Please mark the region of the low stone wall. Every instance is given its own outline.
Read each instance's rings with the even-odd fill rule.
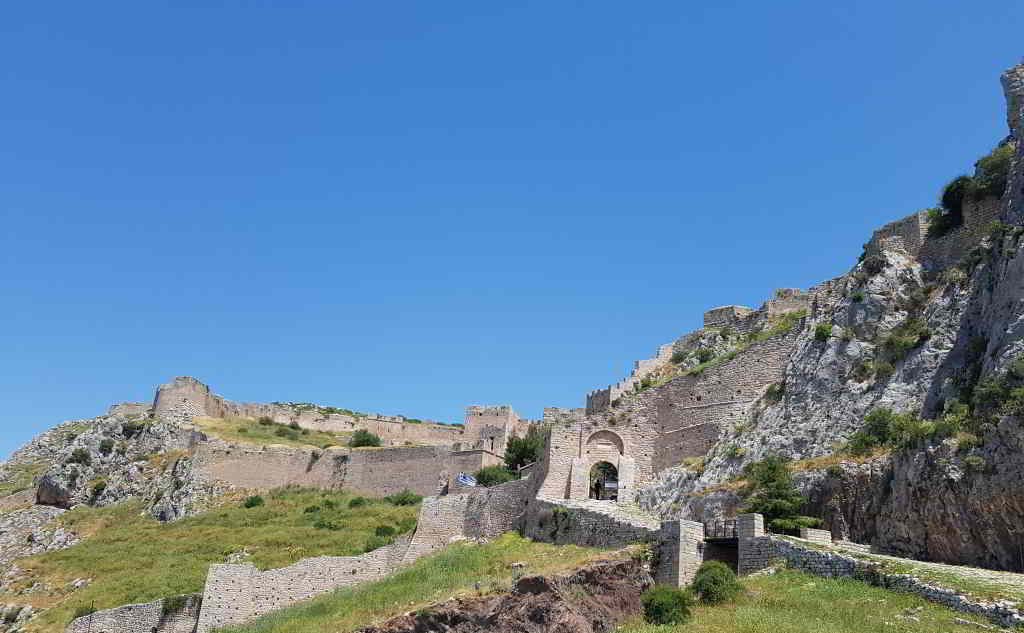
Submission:
[[[249,564],[230,564],[212,565],[209,570],[196,633],[207,633],[216,628],[244,623],[296,603],[345,587],[382,578],[395,570],[460,539],[489,539],[518,528],[522,523],[530,481],[518,480],[490,488],[474,488],[464,493],[424,499],[415,533],[390,545],[359,556],[308,558],[288,567],[262,571]],[[122,633],[113,629],[108,633]]]
[[[537,498],[529,503],[523,535],[536,541],[596,547],[621,547],[638,542],[659,542],[660,525],[650,525],[588,508],[586,502]]]
[[[802,540],[765,534],[762,515],[748,514],[737,517],[739,544],[739,574],[746,574],[767,568],[776,561],[784,561],[789,568],[822,577],[837,578],[856,578],[887,589],[915,594],[958,611],[983,616],[1000,625],[1010,627],[1024,625],[1024,613],[1013,604],[998,602],[984,602],[971,598],[951,589],[930,584],[911,575],[886,572],[880,564],[821,547],[822,543],[831,543],[831,538],[826,539],[827,531],[809,529],[808,534],[814,540]]]
[[[66,629],[66,633],[194,633],[199,617],[201,601],[197,596],[183,596],[177,604],[172,600],[160,600],[148,603],[128,605],[112,609],[100,611],[73,620]]]
[[[800,528],[800,538],[812,542],[822,544],[832,544],[832,536],[830,531],[810,528]]]

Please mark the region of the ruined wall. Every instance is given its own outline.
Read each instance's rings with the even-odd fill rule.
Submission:
[[[98,611],[92,614],[75,619],[65,628],[65,633],[193,633],[199,618],[200,601],[197,597],[189,596],[184,598],[183,603],[172,608],[165,609],[163,599],[149,603],[128,605],[112,609]]]
[[[361,556],[308,558],[288,567],[262,571],[249,564],[212,565],[209,570],[196,633],[207,633],[215,628],[241,624],[285,607],[340,588],[379,579],[400,568],[457,540],[466,538],[489,539],[521,526],[530,485],[528,480],[520,480],[489,488],[473,489],[466,493],[423,499],[415,534]]]
[[[342,413],[334,413],[314,406],[265,403],[247,403],[233,402],[213,393],[208,386],[191,377],[179,377],[159,387],[153,403],[153,413],[157,418],[173,420],[187,425],[196,415],[216,418],[233,417],[246,417],[251,418],[268,417],[279,423],[286,424],[294,423],[303,428],[329,432],[349,432],[358,429],[365,429],[381,437],[385,444],[396,446],[411,443],[451,446],[458,443],[468,441],[463,429],[459,427],[428,422],[419,423],[409,422],[401,416],[387,416],[376,414],[355,416]]]
[[[658,522],[631,521],[605,512],[593,505],[607,502],[584,502],[537,498],[531,501],[525,518],[524,535],[530,539],[562,545],[567,544],[595,547],[621,547],[638,542],[658,543],[660,527]]]
[[[424,496],[435,495],[443,491],[460,472],[473,473],[485,465],[496,463],[500,458],[481,450],[455,452],[436,446],[353,449],[334,447],[323,450],[272,445],[264,447],[230,444],[218,441],[200,443],[196,449],[193,462],[197,473],[205,480],[223,482],[239,488],[256,489],[270,489],[291,485],[329,489],[344,489],[361,494],[383,496],[407,489]]]
[[[747,320],[755,311],[751,308],[745,306],[735,305],[729,305],[711,309],[705,312],[703,316],[703,320],[704,328],[715,328],[719,329],[729,327],[736,329],[742,329]]]
[[[963,224],[940,238],[929,238],[924,241],[916,255],[923,267],[929,270],[941,270],[956,264],[987,235],[993,222],[999,220],[1002,210],[1002,201],[997,198],[987,198],[979,201],[965,200],[963,204]]]

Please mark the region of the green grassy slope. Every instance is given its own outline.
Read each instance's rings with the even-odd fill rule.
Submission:
[[[384,545],[389,539],[377,536],[377,528],[384,525],[398,533],[409,531],[414,526],[419,506],[395,506],[377,499],[357,508],[349,508],[350,494],[285,488],[265,495],[265,505],[245,509],[237,498],[217,509],[170,524],[162,524],[145,515],[136,501],[105,508],[82,508],[67,513],[61,521],[86,539],[71,548],[17,561],[28,574],[20,584],[26,587],[36,582],[44,583],[48,590],[17,596],[17,600],[50,609],[33,622],[29,630],[54,633],[62,630],[78,607],[94,606],[101,609],[202,590],[209,564],[224,562],[227,555],[245,550],[252,554],[246,560],[263,569],[285,566],[305,557],[321,555],[354,555]],[[93,579],[88,586],[70,593],[69,583],[78,578]]]
[[[411,566],[382,580],[342,590],[268,616],[250,625],[226,630],[235,633],[292,633],[328,631],[339,633],[353,630],[426,605],[445,600],[461,593],[474,591],[475,582],[481,582],[482,592],[511,588],[512,576],[510,565],[514,562],[527,563],[527,573],[546,573],[573,569],[591,560],[609,557],[608,551],[572,546],[557,546],[531,542],[511,532],[485,545],[455,544],[436,554],[421,559]]]
[[[983,630],[976,625],[956,623],[957,619],[988,624],[985,620],[959,613],[909,594],[894,593],[852,579],[825,579],[793,571],[782,571],[774,575],[743,579],[746,592],[735,604],[697,607],[690,622],[677,626],[652,626],[637,622],[620,628],[618,633],[861,633],[886,631],[894,633],[953,633]]]

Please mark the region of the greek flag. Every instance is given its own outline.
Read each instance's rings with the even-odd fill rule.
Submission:
[[[456,480],[458,484],[466,486],[476,486],[477,482],[475,478],[469,474],[460,472],[457,476]]]

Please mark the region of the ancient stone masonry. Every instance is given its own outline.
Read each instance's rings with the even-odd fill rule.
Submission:
[[[337,589],[381,578],[398,569],[459,539],[489,539],[522,526],[530,484],[528,480],[518,480],[490,488],[473,489],[469,492],[425,499],[421,508],[417,528],[412,538],[403,538],[389,545],[363,555],[347,557],[321,557],[305,559],[289,567],[260,571],[250,564],[211,565],[203,595],[203,607],[198,619],[197,633],[206,633],[216,628],[240,624],[285,607]]]
[[[573,544],[597,547],[622,547],[635,542],[658,542],[661,522],[641,514],[632,516],[617,508],[616,504],[605,501],[547,499],[539,497],[531,502],[527,513],[524,534],[531,539],[559,544]]]
[[[1007,104],[1007,121],[1011,135],[1015,142],[1017,151],[1015,166],[1012,170],[1007,189],[1007,205],[1005,222],[1018,224],[1024,221],[1024,63],[1007,71],[1001,76],[1002,84]]]
[[[996,601],[987,602],[966,596],[962,592],[928,583],[911,574],[890,572],[868,557],[861,558],[825,547],[832,543],[829,533],[821,530],[802,531],[802,539],[765,534],[762,515],[755,514],[738,516],[739,538],[739,573],[747,574],[766,568],[778,561],[786,562],[787,567],[818,576],[834,578],[843,577],[857,578],[890,589],[914,594],[962,612],[983,616],[1002,626],[1012,627],[1024,625],[1024,615],[1018,605]]]
[[[195,596],[183,596],[177,599],[160,600],[148,603],[128,605],[108,610],[101,611],[75,619],[66,629],[66,633],[194,633],[202,600]]]

